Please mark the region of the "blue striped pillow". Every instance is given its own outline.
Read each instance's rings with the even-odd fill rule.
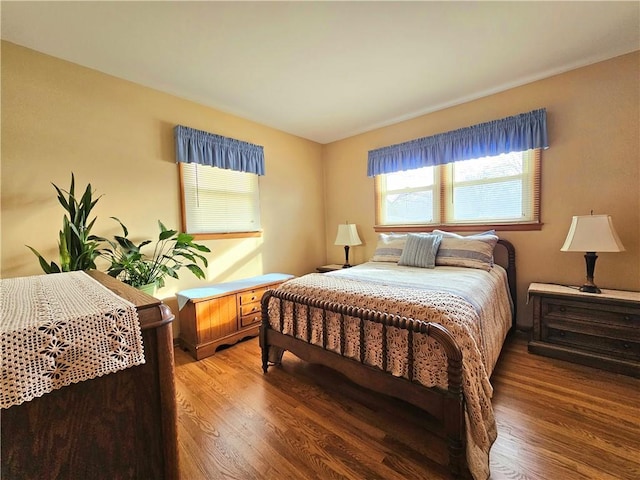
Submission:
[[[400,265],[424,268],[435,268],[436,253],[440,244],[442,239],[442,235],[436,234],[408,234],[406,244],[398,263]]]
[[[436,256],[435,264],[439,266],[455,266],[481,269],[488,271],[493,268],[493,251],[499,237],[492,231],[474,235],[464,236],[449,232],[434,230],[433,234],[441,234],[443,237]]]

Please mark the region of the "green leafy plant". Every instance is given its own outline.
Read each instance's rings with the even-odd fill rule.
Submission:
[[[139,287],[154,284],[159,288],[165,286],[165,280],[167,276],[178,279],[178,270],[185,267],[200,279],[204,279],[205,275],[198,262],[207,267],[208,263],[206,257],[200,252],[211,252],[208,247],[193,242],[194,236],[168,229],[159,221],[160,234],[151,254],[142,253],[142,248],[152,243],[152,240],[144,240],[137,245],[128,238],[128,229],[117,217],[110,217],[119,222],[123,230],[123,236],[114,236],[114,240],[106,240],[110,247],[101,250],[100,255],[111,263],[107,271],[109,275],[135,287]]]
[[[93,198],[94,193],[89,183],[79,201],[75,194],[75,178],[72,172],[69,191],[63,190],[52,183],[57,192],[59,202],[67,212],[63,218],[63,226],[59,233],[59,265],[53,261],[49,262],[36,250],[30,246],[26,245],[38,258],[43,271],[47,274],[80,270],[96,269],[95,260],[99,254],[100,242],[104,239],[90,234],[92,228],[96,220],[96,217],[89,221],[90,213],[100,198]]]

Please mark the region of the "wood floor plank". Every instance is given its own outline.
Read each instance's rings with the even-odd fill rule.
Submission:
[[[209,379],[209,381],[197,384],[209,386],[210,390],[200,388],[198,393],[178,389],[178,401],[179,407],[184,408],[185,415],[180,417],[183,421],[182,426],[189,431],[193,431],[198,426],[204,431],[208,431],[210,436],[217,437],[222,436],[220,432],[203,421],[193,412],[202,412],[212,418],[216,418],[218,427],[225,426],[227,430],[221,432],[229,437],[236,435],[240,438],[239,444],[243,446],[245,461],[252,463],[254,456],[263,460],[272,458],[275,452],[271,451],[274,445],[284,451],[291,447],[291,441],[286,432],[290,427],[289,423],[279,421],[277,416],[255,418],[253,412],[238,406],[239,402],[233,397],[229,397],[228,393],[220,388],[216,379]],[[295,469],[295,462],[289,462],[282,459],[274,471],[281,472],[284,478],[299,478],[302,474]],[[186,379],[182,372],[177,372],[176,376],[181,382]],[[259,451],[256,455],[252,450],[255,444],[259,445]],[[265,468],[272,469],[271,464],[263,465],[261,469],[264,473]],[[191,424],[187,423],[187,417],[196,420]],[[229,431],[229,425],[235,426],[235,432]],[[200,447],[205,448],[207,444],[201,440]],[[264,449],[268,455],[261,455]],[[190,398],[187,402],[185,397]]]
[[[549,402],[544,403],[544,398],[533,397],[537,400],[521,400],[511,397],[493,409],[498,413],[506,413],[514,415],[526,408],[529,415],[535,425],[544,425],[551,435],[558,435],[570,436],[577,445],[583,445],[587,444],[601,453],[608,453],[621,456],[633,462],[640,450],[640,433],[637,428],[629,428],[625,420],[621,421],[617,430],[612,432],[611,423],[618,420],[598,411],[590,411],[586,409],[578,411],[573,410],[570,405],[563,405],[556,402],[553,410],[549,409]],[[577,423],[567,419],[574,415],[579,415],[583,420]],[[626,440],[623,448],[618,442],[622,433]]]
[[[179,441],[182,478],[186,480],[215,479],[314,479],[379,480],[422,479],[444,480],[448,478],[446,449],[440,438],[429,432],[430,418],[415,407],[359,387],[328,368],[308,364],[285,352],[283,367],[272,367],[266,375],[262,373],[257,338],[238,344],[197,362],[182,350],[176,349],[176,383],[179,417]],[[508,339],[491,380],[494,390],[493,404],[498,427],[498,438],[491,451],[491,479],[530,480],[566,479],[631,480],[640,478],[640,415],[640,380],[527,353],[526,336],[520,334]]]

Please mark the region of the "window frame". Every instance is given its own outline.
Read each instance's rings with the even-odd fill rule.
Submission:
[[[531,207],[533,216],[533,220],[525,222],[498,222],[494,221],[486,222],[443,222],[442,219],[446,219],[446,203],[447,199],[446,190],[452,188],[449,177],[452,170],[445,165],[434,166],[434,179],[434,195],[437,190],[439,194],[439,222],[424,224],[401,224],[387,225],[381,223],[382,215],[382,175],[375,175],[374,180],[375,214],[375,221],[374,230],[379,233],[390,232],[420,232],[439,228],[451,231],[484,231],[491,229],[498,231],[520,231],[541,230],[543,225],[541,218],[541,186],[542,164],[542,148],[532,149],[529,165],[532,177],[531,185],[533,198]]]
[[[181,219],[182,231],[191,235],[197,240],[226,239],[242,238],[261,237],[263,232],[262,228],[255,230],[251,230],[239,232],[192,233],[187,231],[187,214],[185,202],[184,164],[182,162],[178,162],[179,172],[179,181],[181,213]],[[258,201],[258,208],[260,208],[260,201]],[[249,175],[252,173],[246,173]]]

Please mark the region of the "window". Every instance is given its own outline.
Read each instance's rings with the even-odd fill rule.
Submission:
[[[376,176],[376,184],[379,188],[376,196],[379,200],[379,219],[377,223],[394,225],[403,224],[427,224],[434,223],[438,194],[435,179],[436,167],[424,167],[423,168]]]
[[[237,234],[233,236],[245,236],[250,233],[259,234],[260,230],[259,177],[255,174],[197,164],[179,163],[181,183],[183,226],[185,232],[201,238],[209,234],[215,236],[225,234]]]
[[[540,170],[540,149],[536,149],[450,163],[445,165],[427,167],[376,176],[377,225],[381,226],[448,225],[480,225],[539,224]]]

